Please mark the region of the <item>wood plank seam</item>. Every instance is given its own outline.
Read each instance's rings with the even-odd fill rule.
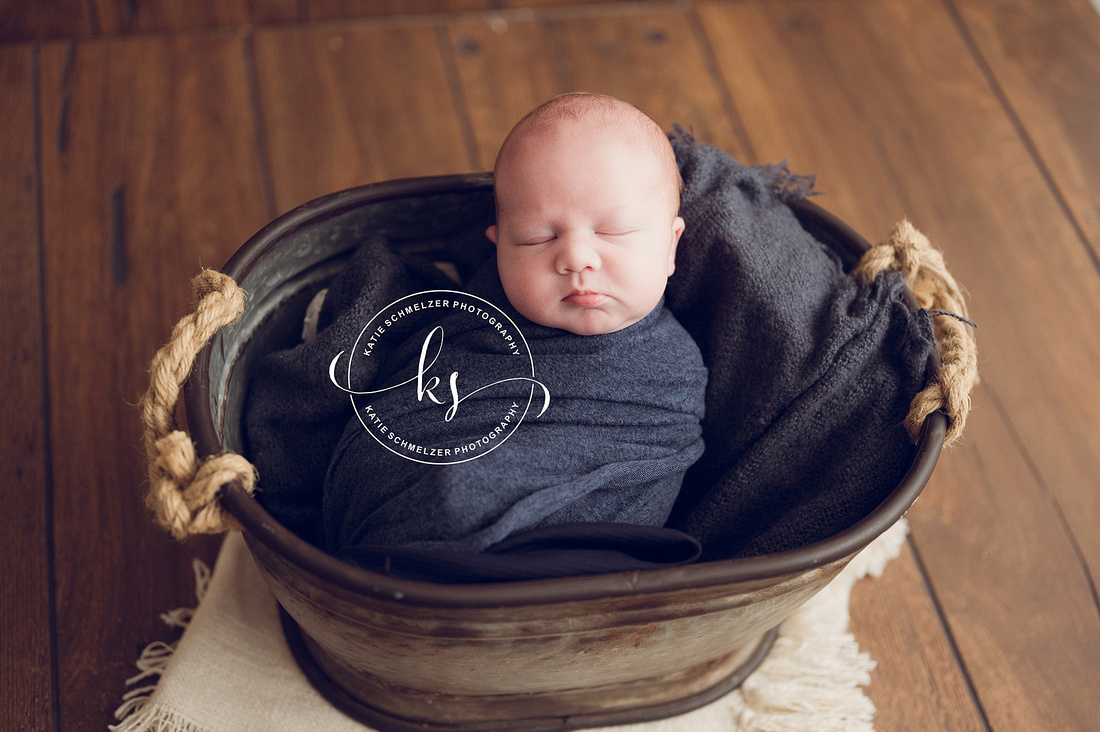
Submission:
[[[446,81],[450,95],[451,107],[455,115],[464,144],[468,165],[471,170],[476,170],[480,167],[476,138],[458,71],[452,45],[449,41],[446,25],[443,21],[437,19],[433,24],[433,34],[446,77]]]
[[[607,0],[593,3],[576,1],[557,5],[537,5],[528,8],[521,3],[510,4],[502,0],[486,0],[485,7],[473,9],[455,8],[453,4],[445,4],[442,9],[421,11],[414,10],[377,14],[371,13],[324,16],[311,20],[310,0],[294,0],[294,11],[282,17],[265,16],[254,11],[264,8],[263,4],[249,3],[254,12],[248,17],[235,20],[212,20],[210,25],[189,25],[142,28],[141,10],[153,6],[164,6],[165,2],[140,4],[135,0],[105,0],[107,8],[119,8],[113,20],[109,11],[102,17],[96,0],[83,0],[80,6],[87,21],[87,30],[61,32],[55,34],[45,33],[32,37],[15,36],[13,40],[0,41],[0,45],[41,41],[58,41],[81,38],[98,39],[117,39],[152,34],[168,35],[197,30],[235,29],[244,26],[260,29],[290,25],[307,26],[363,20],[395,20],[399,22],[431,18],[454,19],[466,16],[542,12],[571,14],[646,13],[658,8],[687,8],[691,4],[686,0]]]
[[[136,0],[121,0],[123,19],[123,27],[128,32],[133,29],[135,17],[137,13]]]
[[[987,732],[991,729],[986,711],[977,692],[970,672],[958,646],[954,633],[949,624],[945,611],[932,583],[915,537],[912,532],[907,539],[927,594],[931,601],[942,632],[947,641],[953,657],[964,681],[967,692],[974,707],[977,711],[983,728]]]
[[[903,177],[894,163],[885,143],[881,132],[876,125],[869,122],[873,117],[859,94],[853,91],[845,76],[837,67],[831,54],[826,53],[825,56],[828,61],[828,68],[838,87],[843,91],[846,101],[856,112],[863,124],[866,137],[871,143],[880,166],[893,186],[898,199],[906,211],[913,211],[917,210],[909,194]]]
[[[75,61],[75,52],[76,46],[75,42],[71,41],[67,44],[65,63],[62,75],[62,96],[59,106],[56,142],[59,153],[63,154],[67,151],[68,139],[68,130],[69,108],[71,100],[71,80],[72,72]]]
[[[366,15],[312,19],[298,23],[258,23],[248,26],[255,31],[265,31],[285,29],[292,29],[303,32],[318,31],[339,32],[365,26],[402,27],[433,25],[437,23],[447,24],[471,19],[512,18],[516,16],[531,18],[538,11],[531,9],[506,9],[498,11],[486,9],[476,10],[455,10],[429,13],[412,13],[385,15]],[[191,30],[224,30],[225,26]],[[156,31],[156,33],[173,34],[187,31]]]
[[[956,26],[962,39],[1000,106],[1013,127],[1058,205],[1093,264],[1098,274],[1100,274],[1100,254],[1089,239],[1075,213],[1063,193],[1015,108],[1007,96],[994,71],[972,35],[954,0],[941,0],[948,15]]]
[[[986,392],[999,415],[1001,421],[1040,489],[1053,508],[1055,515],[1060,523],[1076,557],[1089,589],[1098,615],[1100,615],[1100,599],[1094,577],[1084,553],[1057,497],[1051,490],[1040,469],[1017,430],[1009,412],[1002,402],[991,384],[982,384],[978,386]]]
[[[673,11],[685,12],[693,7],[693,2],[689,0],[664,1],[660,0],[642,0],[633,2],[603,2],[572,4],[566,4],[555,6],[541,6],[537,8],[521,8],[513,7],[504,12],[519,13],[532,13],[554,19],[598,18],[611,16],[620,17],[644,15]]]
[[[125,286],[127,277],[127,257],[126,234],[125,184],[120,182],[112,190],[110,196],[110,210],[109,214],[110,226],[109,245],[112,279],[116,286]]]
[[[54,482],[50,384],[48,322],[46,315],[46,264],[44,232],[44,211],[42,149],[43,136],[39,44],[34,42],[31,53],[31,89],[33,104],[33,134],[35,181],[35,223],[39,273],[39,318],[42,395],[41,407],[43,465],[44,471],[42,487],[44,498],[48,596],[48,628],[50,648],[50,686],[52,719],[55,732],[61,732],[60,660],[57,609],[56,551],[54,519]]]
[[[94,0],[85,0],[86,13],[89,20],[90,34],[93,38],[101,35],[100,21],[97,8]]]
[[[253,119],[253,134],[260,171],[260,179],[262,183],[264,207],[269,220],[275,218],[279,213],[276,201],[275,190],[266,124],[264,116],[252,32],[242,34],[241,49],[248,87],[250,108]]]
[[[838,67],[832,54],[825,52],[824,55],[829,73],[834,79],[838,88],[843,92],[845,100],[856,112],[858,118],[862,123],[866,137],[872,144],[879,165],[893,185],[897,197],[906,211],[912,212],[917,210],[909,194],[902,175],[888,151],[881,132],[878,127],[870,122],[873,116],[858,93],[854,91],[846,76]]]
[[[617,1],[534,7],[506,6],[498,0],[494,6],[482,9],[466,10],[446,10],[435,12],[411,12],[387,15],[354,15],[310,20],[304,16],[292,21],[282,20],[262,20],[251,22],[224,22],[220,24],[164,28],[141,29],[115,32],[102,30],[95,0],[85,0],[91,30],[86,34],[69,34],[24,40],[0,41],[0,46],[23,44],[35,42],[55,42],[83,40],[104,41],[154,37],[166,39],[195,34],[241,34],[243,29],[251,31],[293,27],[306,30],[315,29],[332,29],[365,23],[401,25],[425,23],[461,21],[465,19],[493,17],[529,19],[536,16],[557,17],[597,17],[611,15],[640,15],[658,10],[689,9],[693,3],[686,0]],[[296,0],[303,9],[308,6],[308,0]],[[130,3],[134,0],[121,0]]]
[[[715,50],[706,35],[696,6],[693,2],[688,8],[682,11],[686,22],[691,31],[693,39],[701,51],[704,63],[712,84],[718,91],[720,100],[739,143],[747,153],[748,160],[742,162],[752,165],[759,164],[760,160],[749,136],[742,116],[729,89],[722,81]]]

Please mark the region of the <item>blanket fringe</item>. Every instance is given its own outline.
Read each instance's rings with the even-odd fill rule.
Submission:
[[[108,727],[111,732],[209,732],[208,728],[197,724],[186,716],[175,710],[151,706],[136,711],[121,724]]]
[[[860,689],[871,682],[870,674],[877,664],[867,653],[860,651],[853,635],[849,631],[848,601],[852,585],[863,576],[879,577],[888,562],[899,554],[909,532],[905,519],[901,519],[855,558],[838,578],[821,592],[822,599],[832,604],[832,612],[797,613],[784,622],[772,651],[758,669],[745,681],[740,690],[745,705],[738,715],[738,730],[745,732],[873,732],[874,704]]]
[[[764,164],[752,166],[752,170],[759,174],[767,186],[775,192],[778,198],[789,205],[818,193],[813,190],[816,183],[817,174],[802,175],[791,172],[787,158],[776,164]]]
[[[186,719],[177,719],[175,712],[150,704],[157,685],[155,681],[151,684],[132,689],[123,695],[123,703],[115,710],[114,715],[121,723],[107,727],[112,732],[205,732]],[[167,670],[178,643],[178,639],[171,643],[156,641],[146,646],[135,663],[139,673],[127,679],[126,685],[131,686],[144,680],[162,676]],[[211,577],[211,568],[196,557],[192,562],[197,604],[201,604],[208,590]],[[186,630],[197,608],[182,607],[161,614],[161,619],[168,627]]]

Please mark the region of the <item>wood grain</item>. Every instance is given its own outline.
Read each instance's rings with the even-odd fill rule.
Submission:
[[[335,190],[393,178],[462,172],[474,167],[460,126],[433,25],[416,21],[406,24],[362,22],[335,29],[262,31],[255,37],[255,52],[266,133],[269,144],[277,207],[281,211]]]
[[[307,0],[307,13],[310,20],[413,14],[440,13],[490,9],[495,5],[494,0]]]
[[[1094,649],[1100,646],[1100,625],[1086,573],[1077,561],[1075,547],[1024,457],[1004,447],[1014,442],[998,412],[989,384],[984,384],[974,394],[975,407],[965,446],[946,455],[937,469],[935,482],[909,514],[915,542],[943,608],[976,691],[994,729],[1025,730],[1093,730],[1100,711],[1100,702],[1092,692],[1100,681],[1100,662]]]
[[[53,730],[53,700],[51,662],[53,645],[50,629],[50,599],[47,452],[43,419],[45,398],[42,375],[42,322],[37,205],[38,176],[36,171],[32,55],[29,45],[0,48],[0,138],[0,258],[4,272],[0,308],[9,324],[0,365],[0,463],[3,467],[3,509],[0,513],[0,622],[0,699],[6,700],[0,712],[0,728],[35,731]]]
[[[92,26],[85,0],[52,0],[48,3],[40,2],[27,2],[23,0],[0,0],[0,42],[19,41],[87,35],[92,32]]]
[[[432,13],[437,14],[470,11],[577,5],[590,4],[592,0],[307,0],[307,15],[310,20]],[[618,2],[625,6],[632,4],[623,0],[602,0],[603,3]]]
[[[986,730],[968,690],[966,676],[953,655],[945,650],[943,628],[928,595],[911,547],[907,544],[899,557],[888,564],[881,578],[865,579],[854,585],[850,603],[851,629],[862,651],[867,653],[877,662],[866,691],[876,708],[874,723],[877,732],[908,732],[912,730]]]
[[[728,60],[720,53],[725,79],[740,102],[742,88],[770,87],[778,104],[798,104],[805,89],[819,84],[835,106],[802,111],[808,137],[819,129],[818,150],[829,144],[828,132],[860,122],[844,139],[865,136],[865,150],[851,163],[833,160],[832,185],[846,189],[857,210],[840,214],[870,222],[884,217],[864,173],[876,159],[893,183],[893,195],[946,252],[949,266],[971,292],[972,314],[983,326],[979,335],[985,382],[997,391],[1004,408],[986,428],[972,428],[964,446],[949,456],[949,466],[982,459],[1015,467],[1001,474],[1003,501],[958,479],[953,490],[971,501],[938,532],[914,513],[917,546],[934,545],[953,533],[970,532],[986,552],[1012,558],[992,573],[983,557],[944,552],[927,561],[928,573],[963,650],[963,659],[994,726],[1006,729],[1085,729],[1084,720],[1097,718],[1095,703],[1085,689],[1099,682],[1100,664],[1088,650],[1099,643],[1096,608],[1073,550],[1074,539],[1088,547],[1098,513],[1095,492],[1098,428],[1096,313],[1099,281],[1072,228],[961,39],[952,35],[950,18],[936,2],[827,3],[704,5],[704,21],[716,47],[740,50]],[[736,59],[766,53],[775,47],[767,85],[756,79]],[[948,498],[937,480],[917,507],[926,509]],[[1042,492],[1048,487],[1065,508],[1074,532],[1067,534],[1060,512]],[[1045,587],[1045,593],[1008,597],[1000,591],[1002,587]],[[760,106],[741,102],[751,136]],[[974,617],[985,626],[980,643],[971,642]],[[771,120],[791,114],[791,108],[765,112]],[[1009,700],[1001,690],[1014,687],[1021,695]],[[872,196],[862,205],[858,192],[866,188]],[[1042,539],[1021,545],[1018,535]],[[994,609],[988,597],[1007,601]]]
[[[906,212],[904,192],[898,190],[873,135],[867,133],[851,91],[838,84],[835,67],[822,45],[816,20],[791,12],[792,7],[753,3],[734,8],[714,4],[700,6],[700,18],[736,104],[742,112],[750,143],[763,163],[788,158],[795,172],[820,172],[816,188],[825,194],[816,200],[873,240]],[[907,553],[893,563],[902,565],[900,571],[891,565],[890,591],[876,580],[856,589],[851,610],[853,633],[881,661],[868,692],[880,711],[875,724],[881,730],[981,728],[980,713],[968,698],[964,671],[956,662],[949,642],[935,621],[934,601]],[[910,723],[914,720],[928,721],[928,726]]]
[[[195,602],[190,560],[194,554],[211,561],[217,540],[174,543],[152,523],[142,501],[143,472],[138,411],[134,407],[146,384],[146,364],[178,318],[188,311],[189,279],[202,265],[220,267],[230,253],[265,221],[241,44],[230,35],[142,38],[45,46],[41,65],[44,271],[51,398],[56,562],[60,729],[101,731],[119,700],[138,653],[147,642],[172,636],[157,618],[165,610]]]
[[[718,4],[700,4],[698,10],[703,28],[748,132],[759,163],[771,163],[787,159],[793,172],[818,175],[815,188],[821,195],[816,201],[873,241],[881,238],[910,210],[888,161],[883,160],[878,130],[869,129],[855,92],[842,83],[816,20],[786,3],[773,6],[755,2],[727,9]]]
[[[1002,400],[1008,429],[1063,512],[1095,581],[1100,567],[1100,532],[1094,530],[1100,507],[1096,478],[1100,467],[1100,275],[1019,136],[962,43],[949,43],[951,22],[934,2],[917,8],[886,4],[849,6],[860,14],[883,58],[877,62],[851,54],[842,58],[853,87],[864,90],[870,122],[883,130],[883,146],[899,176],[916,215],[926,212],[933,241],[943,241],[952,270],[970,289],[977,322],[988,316],[992,321],[981,329],[982,368]],[[859,48],[856,33],[837,25],[837,47]]]
[[[874,240],[906,214],[935,240],[970,293],[984,379],[964,444],[948,452],[910,517],[915,538],[883,578],[859,583],[852,598],[852,631],[879,664],[868,691],[878,707],[876,729],[1092,729],[1100,715],[1095,575],[1100,564],[1100,400],[1099,149],[1100,21],[1086,0],[818,0],[580,3],[569,0],[148,0],[56,0],[43,4],[0,0],[0,42],[103,34],[114,38],[0,48],[0,299],[14,323],[0,378],[5,511],[0,513],[0,728],[103,730],[145,643],[174,636],[156,619],[163,610],[194,603],[190,557],[212,559],[217,540],[175,544],[151,524],[144,507],[136,401],[144,387],[144,365],[188,306],[187,279],[202,265],[216,267],[266,220],[264,169],[270,169],[279,210],[330,191],[373,180],[487,168],[510,125],[537,103],[561,91],[584,88],[623,96],[668,125],[677,121],[750,163],[789,159],[795,172],[819,172],[820,202]],[[50,641],[50,550],[56,563],[56,640]],[[296,22],[258,32],[184,29]],[[411,17],[365,21],[331,20],[379,13]],[[50,662],[58,664],[58,693],[53,697]],[[35,169],[35,134],[41,139],[41,170]]]
[[[476,145],[478,168],[491,171],[498,150],[513,125],[527,113],[543,102],[567,90],[555,64],[557,40],[545,22],[531,19],[523,20],[513,14],[493,17],[486,16],[448,23],[447,33],[461,86],[461,93]]]
[[[701,142],[717,145],[744,157],[744,144],[711,77],[706,58],[687,17],[680,11],[657,9],[640,12],[634,8],[621,13],[612,7],[583,11],[560,10],[548,15],[513,15],[452,23],[448,27],[482,167],[491,168],[497,150],[513,124],[538,104],[556,94],[571,91],[588,91],[613,95],[639,107],[669,131],[676,122],[693,132]]]
[[[174,0],[91,0],[94,4],[100,30],[104,34],[157,31],[174,31],[197,28],[285,22],[295,20],[297,16],[297,0],[189,0],[185,2]]]
[[[1039,0],[951,0],[998,86],[1024,130],[1088,241],[1095,262],[1100,263],[1100,202],[1095,191],[1100,190],[1100,144],[1097,133],[1100,123],[1100,15],[1088,0],[1065,0],[1053,4]]]
[[[563,7],[592,4],[591,0],[498,0],[499,5],[503,8],[540,8]],[[600,5],[617,4],[628,13],[634,9],[630,6],[641,6],[647,9],[651,6],[675,2],[675,0],[647,0],[643,3],[631,2],[627,0],[600,0]]]
[[[742,159],[749,157],[744,140],[738,136],[735,124],[711,75],[706,58],[684,14],[676,9],[618,14],[585,14],[574,17],[562,14],[557,23],[564,42],[567,85],[570,89],[606,93],[628,101],[643,110],[666,130],[678,122],[701,142],[719,147]]]

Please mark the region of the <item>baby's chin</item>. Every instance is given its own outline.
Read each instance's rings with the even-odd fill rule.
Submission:
[[[620,315],[611,314],[597,309],[586,309],[581,312],[568,314],[564,317],[555,318],[552,323],[540,323],[549,327],[561,329],[577,335],[588,336],[608,334],[622,330],[637,322],[642,318],[625,319]]]

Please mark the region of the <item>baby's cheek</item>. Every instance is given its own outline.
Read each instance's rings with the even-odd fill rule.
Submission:
[[[498,257],[498,272],[500,276],[501,282],[506,292],[511,297],[520,290],[522,283],[522,270],[516,266],[516,263],[505,257]]]
[[[506,276],[502,276],[502,283],[510,302],[521,314],[530,319],[535,320],[533,310],[541,299],[535,287],[536,283],[521,270],[517,271],[513,270]]]

